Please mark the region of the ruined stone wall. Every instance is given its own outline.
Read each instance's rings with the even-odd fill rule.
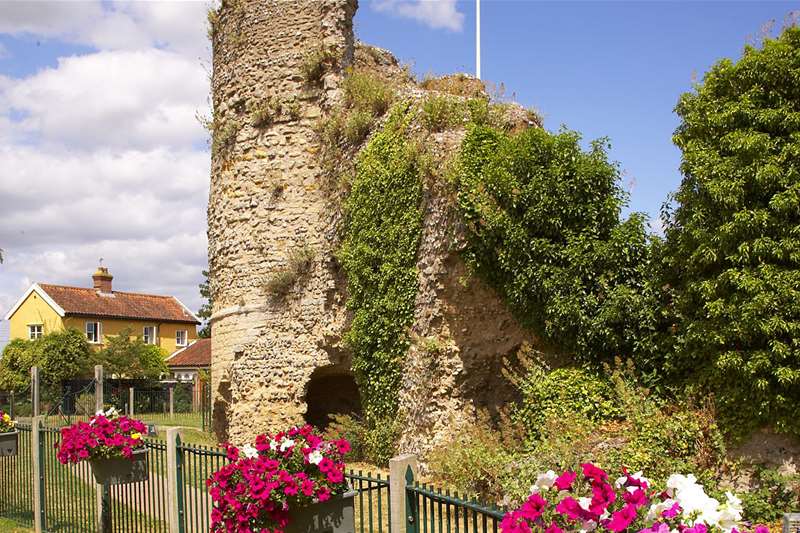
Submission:
[[[319,166],[319,145],[314,129],[318,119],[338,103],[343,70],[354,58],[352,23],[356,0],[306,0],[300,1],[240,0],[224,4],[215,23],[213,88],[215,135],[224,139],[233,120],[237,131],[229,146],[216,146],[212,158],[212,179],[209,206],[209,261],[214,310],[212,321],[212,383],[214,394],[214,422],[218,437],[240,443],[250,440],[258,433],[301,422],[307,410],[305,398],[311,377],[349,373],[350,357],[341,340],[348,326],[345,285],[333,254],[337,245],[336,222],[342,214],[334,198],[325,191],[328,178]],[[452,194],[433,180],[425,185],[424,226],[418,257],[419,283],[411,345],[405,367],[399,408],[404,429],[400,450],[424,453],[481,408],[497,409],[510,399],[500,374],[503,356],[513,354],[523,341],[531,341],[493,292],[468,273],[457,252],[464,238],[455,213]],[[284,268],[292,250],[306,244],[317,251],[309,272],[292,287],[285,299],[274,299],[263,288],[272,275]],[[409,97],[424,98],[425,90],[407,86],[407,75],[389,53],[359,48],[360,57]],[[248,110],[251,103],[273,97],[297,104],[292,117],[282,114],[267,127],[253,127]],[[334,51],[335,61],[319,88],[310,88],[300,73],[305,59],[322,45]],[[452,131],[433,135],[434,153],[443,161],[456,152],[464,132]]]

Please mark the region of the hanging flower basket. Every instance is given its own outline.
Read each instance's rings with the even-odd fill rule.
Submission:
[[[132,452],[132,455],[130,459],[124,457],[104,458],[94,459],[90,461],[93,475],[98,484],[102,484],[107,483],[111,485],[115,485],[139,482],[148,480],[148,448],[141,448]]]
[[[207,482],[213,503],[210,528],[212,533],[236,533],[240,531],[282,531],[286,533],[354,533],[354,495],[345,478],[343,457],[351,447],[346,440],[326,441],[314,433],[310,425],[302,428],[295,427],[275,435],[258,435],[254,445],[247,444],[240,449],[230,445],[225,446],[229,463],[213,474]]]
[[[87,422],[80,422],[61,429],[61,441],[56,444],[59,461],[63,464],[78,463],[86,460],[90,463],[95,480],[99,483],[106,483],[114,485],[139,482],[148,480],[147,448],[142,437],[147,427],[140,421],[119,415],[114,408],[104,412],[100,411]]]
[[[354,504],[355,490],[335,496],[324,502],[317,502],[296,510],[290,510],[288,524],[284,531],[288,533],[355,533],[354,510]]]
[[[15,423],[8,414],[0,410],[0,456],[16,456],[18,453],[18,432],[15,427]]]

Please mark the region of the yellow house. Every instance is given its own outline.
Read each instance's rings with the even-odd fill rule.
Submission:
[[[35,339],[49,332],[66,328],[73,328],[84,332],[90,344],[98,348],[103,346],[107,338],[127,329],[147,343],[157,345],[168,353],[185,348],[197,338],[196,327],[200,322],[190,310],[174,297],[116,291],[112,290],[112,276],[105,267],[100,267],[93,275],[93,288],[86,288],[36,283],[28,289],[5,316],[10,324],[10,339]]]

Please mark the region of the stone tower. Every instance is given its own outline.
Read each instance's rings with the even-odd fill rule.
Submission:
[[[389,53],[354,45],[352,22],[357,0],[226,0],[213,21],[214,67],[212,83],[214,111],[214,141],[208,221],[210,283],[214,302],[212,321],[212,379],[215,429],[219,438],[241,444],[264,432],[347,409],[359,397],[350,370],[350,355],[341,340],[349,324],[346,283],[333,253],[338,244],[337,223],[341,216],[340,201],[326,190],[329,178],[320,166],[315,125],[340,99],[339,87],[348,66],[363,57],[408,83],[397,90],[410,98],[424,97],[425,91],[411,82]],[[530,339],[491,290],[475,279],[466,284],[462,281],[469,277],[457,251],[464,234],[453,214],[452,198],[433,184],[426,184],[423,227],[417,262],[419,286],[410,336],[414,339],[405,361],[399,401],[404,430],[401,446],[404,451],[424,452],[446,436],[451,426],[472,418],[479,407],[496,407],[508,400],[508,387],[502,385],[502,359]],[[297,260],[298,250],[307,251],[302,279],[292,281],[281,299],[272,298],[264,288]],[[463,136],[463,130],[438,133],[428,139],[436,153],[453,154]],[[331,58],[324,75],[311,88],[307,82],[308,58],[323,51]],[[268,109],[268,125],[254,118],[253,110]]]
[[[327,335],[340,321],[336,277],[330,265],[332,218],[319,178],[314,126],[326,106],[336,100],[343,69],[352,61],[354,48],[352,22],[357,0],[225,0],[213,24],[213,74],[214,140],[208,221],[210,284],[214,300],[212,352],[212,374],[217,435],[235,440],[266,429],[264,420],[271,426],[300,421],[304,412],[303,397],[311,374],[317,369],[335,374],[349,365],[338,352],[325,349]],[[294,249],[313,249],[314,257],[302,289],[278,303],[266,296],[264,288],[269,278],[284,268]],[[320,50],[331,52],[334,58],[318,89],[309,90],[301,72],[308,55]],[[253,126],[252,109],[260,104],[279,108],[268,127]]]

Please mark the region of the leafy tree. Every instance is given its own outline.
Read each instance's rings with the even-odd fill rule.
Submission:
[[[647,277],[650,261],[648,238],[641,213],[621,221],[620,213],[626,199],[619,185],[619,168],[607,158],[607,142],[595,140],[588,151],[581,149],[579,133],[563,130],[555,135],[537,127],[515,135],[490,127],[472,125],[465,138],[457,171],[458,203],[467,226],[468,244],[464,254],[469,265],[502,296],[517,318],[545,342],[584,361],[595,362],[643,349],[652,319]]]
[[[131,338],[131,330],[122,330],[119,335],[107,337],[106,346],[94,355],[98,364],[102,364],[106,373],[125,378],[137,378],[158,379],[167,372],[164,353],[161,348],[155,345],[145,344],[141,338]]]
[[[20,339],[14,339],[7,344],[4,349],[0,361],[0,389],[9,390],[19,390],[25,388],[30,381],[30,369],[34,364],[30,348],[31,341]]]
[[[73,328],[49,333],[33,341],[18,339],[13,340],[5,347],[0,365],[0,387],[16,389],[27,386],[30,381],[30,368],[37,365],[40,369],[41,382],[45,385],[58,385],[63,381],[90,375],[93,362],[91,349],[83,333]]]
[[[664,245],[665,259],[663,279],[673,294],[668,306],[673,318],[673,335],[668,338],[666,367],[675,378],[701,384],[714,390],[722,417],[740,430],[771,423],[784,430],[800,434],[800,199],[800,28],[787,28],[777,39],[766,39],[761,48],[747,46],[740,61],[720,60],[693,91],[682,95],[675,110],[682,121],[673,138],[683,153],[681,168],[684,177],[675,197],[675,210],[667,213]]]
[[[209,273],[206,269],[202,273],[206,280],[199,285],[200,296],[206,300],[197,313],[197,316],[203,319],[204,323],[197,335],[201,338],[211,338],[211,327],[210,318],[213,312],[213,298],[211,294],[208,278]]]

